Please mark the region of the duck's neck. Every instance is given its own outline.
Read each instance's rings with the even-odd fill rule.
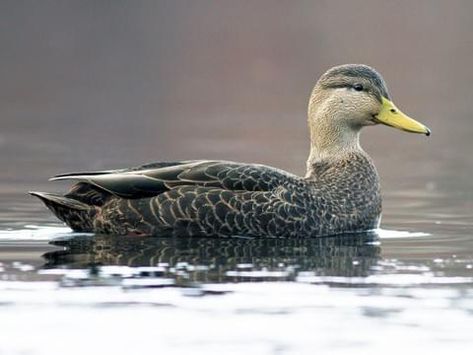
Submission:
[[[350,153],[354,153],[366,154],[361,147],[359,141],[360,129],[346,126],[348,120],[341,117],[337,117],[335,113],[323,106],[310,105],[309,108],[309,118],[310,142],[311,144],[309,157],[307,161],[307,172],[306,177],[311,177],[315,172],[316,167],[321,164],[334,162],[345,157]]]

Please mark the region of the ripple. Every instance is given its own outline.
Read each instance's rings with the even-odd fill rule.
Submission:
[[[71,229],[67,227],[49,226],[26,225],[21,229],[14,229],[0,230],[0,241],[4,240],[13,241],[23,241],[27,240],[32,241],[38,240],[47,241],[60,237],[66,237],[76,235]]]
[[[388,239],[409,238],[414,238],[430,236],[431,234],[423,232],[415,232],[405,231],[393,230],[381,229],[377,229],[375,230],[378,235],[380,239]]]
[[[355,277],[319,276],[312,272],[302,272],[296,278],[297,282],[316,284],[356,285],[373,286],[407,287],[409,287],[436,285],[464,285],[473,286],[473,277],[442,277],[427,273],[423,274],[388,274],[372,275],[365,277]]]

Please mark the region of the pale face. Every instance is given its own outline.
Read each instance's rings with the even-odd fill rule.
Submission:
[[[330,89],[326,89],[328,92],[327,102],[331,107],[331,111],[334,113],[330,116],[340,124],[345,124],[355,129],[359,129],[364,126],[373,125],[378,123],[374,121],[374,117],[382,110],[382,103],[378,97],[373,92],[368,84],[361,84],[361,81],[356,83],[351,87],[343,87]]]

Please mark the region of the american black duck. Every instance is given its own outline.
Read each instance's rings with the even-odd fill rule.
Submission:
[[[262,165],[210,160],[159,162],[127,169],[92,172],[69,173],[55,176],[50,180],[73,180],[77,182],[66,195],[38,192],[30,192],[42,200],[51,211],[75,231],[125,235],[184,236],[235,236],[314,237],[371,230],[380,226],[381,202],[379,178],[373,162],[359,144],[359,136],[361,128],[382,123],[405,131],[430,135],[429,129],[401,112],[392,102],[383,78],[373,69],[365,65],[348,64],[331,68],[317,81],[310,98],[308,112],[311,146],[306,176],[302,177],[274,168]]]

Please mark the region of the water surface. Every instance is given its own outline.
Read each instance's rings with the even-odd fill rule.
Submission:
[[[473,323],[473,239],[469,231],[473,220],[464,208],[469,199],[432,189],[420,179],[413,181],[422,188],[385,193],[385,212],[383,229],[367,233],[314,239],[234,238],[136,238],[74,233],[54,220],[39,203],[20,192],[2,194],[8,202],[0,210],[0,309],[2,316],[0,348],[4,353],[62,353],[54,338],[75,345],[67,352],[81,354],[86,352],[91,341],[98,342],[101,349],[118,353],[133,351],[147,352],[151,346],[167,353],[249,353],[253,354],[300,353],[312,354],[315,347],[322,353],[346,353],[373,354],[391,348],[435,352],[453,351],[466,354],[473,344],[471,334]],[[28,342],[21,341],[27,335]]]

